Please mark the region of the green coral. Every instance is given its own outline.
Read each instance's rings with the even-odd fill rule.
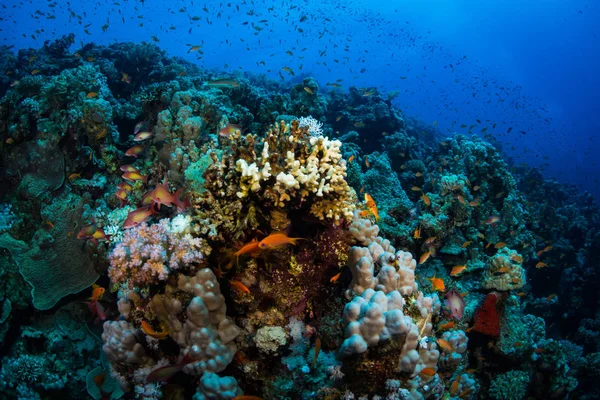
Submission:
[[[530,376],[526,371],[512,370],[505,373],[497,375],[492,381],[490,386],[489,393],[492,399],[501,400],[520,400],[524,398],[527,393],[530,380]]]

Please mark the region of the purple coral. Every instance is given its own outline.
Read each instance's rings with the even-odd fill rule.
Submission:
[[[117,244],[109,256],[110,266],[108,272],[110,278],[113,283],[119,284],[127,282],[129,287],[151,285],[157,280],[166,280],[171,272],[202,261],[204,257],[201,251],[203,244],[201,239],[192,237],[189,233],[173,230],[167,219],[163,219],[157,224],[149,225],[145,223],[126,231],[122,241]]]

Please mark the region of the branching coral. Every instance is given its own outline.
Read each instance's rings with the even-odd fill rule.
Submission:
[[[209,249],[200,238],[194,238],[186,231],[179,231],[167,219],[163,219],[158,224],[148,225],[144,223],[126,231],[122,241],[116,245],[109,257],[110,264],[109,275],[113,284],[127,283],[132,288],[136,286],[144,286],[154,283],[158,280],[165,281],[171,272],[186,268],[193,270],[195,264],[201,263]]]

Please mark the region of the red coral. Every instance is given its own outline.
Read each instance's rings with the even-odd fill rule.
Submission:
[[[474,317],[475,323],[471,329],[489,336],[496,337],[500,335],[500,316],[496,307],[498,297],[496,293],[489,293],[486,297],[481,305],[476,312]]]

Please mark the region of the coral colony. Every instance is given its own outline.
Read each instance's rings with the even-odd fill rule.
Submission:
[[[598,398],[600,321],[597,317],[597,265],[600,255],[600,212],[588,196],[541,178],[536,169],[511,169],[492,145],[475,136],[443,136],[433,128],[407,118],[377,91],[364,96],[358,88],[324,92],[313,78],[304,78],[290,88],[254,75],[225,74],[200,69],[149,44],[114,43],[109,46],[88,45],[70,54],[71,36],[26,52],[31,62],[0,47],[3,68],[13,70],[18,84],[0,83],[0,151],[3,167],[0,218],[1,390],[6,399],[447,399]],[[135,70],[117,68],[137,59]]]

